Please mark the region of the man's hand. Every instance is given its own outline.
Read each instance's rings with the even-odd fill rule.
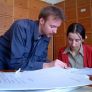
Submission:
[[[67,64],[57,59],[52,62],[54,62],[54,66],[64,68],[68,68]]]
[[[45,63],[43,64],[43,68],[47,68],[57,66],[55,67],[67,68],[68,68],[67,64],[57,59],[53,61],[52,61],[49,63]]]

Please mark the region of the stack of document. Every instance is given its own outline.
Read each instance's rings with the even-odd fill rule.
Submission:
[[[80,74],[79,72],[79,75],[77,69],[76,72],[73,68],[73,70],[71,69],[65,70],[67,69],[62,69],[58,67],[54,67],[52,68],[43,69],[32,71],[27,71],[15,73],[13,72],[0,72],[0,90],[46,90],[59,89],[63,88],[61,89],[69,88],[78,87],[87,85],[92,84],[92,80],[91,82],[86,74]],[[92,72],[92,69],[91,70]]]

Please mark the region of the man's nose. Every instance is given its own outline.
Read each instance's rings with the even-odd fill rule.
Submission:
[[[56,34],[57,32],[57,30],[53,30],[53,33]]]

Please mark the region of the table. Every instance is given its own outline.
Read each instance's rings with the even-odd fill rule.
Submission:
[[[24,90],[20,91],[0,91],[1,92],[92,92],[92,87],[86,86],[84,87],[79,87],[75,89],[69,90],[58,89],[48,90],[38,90],[32,91],[28,90],[22,91]]]

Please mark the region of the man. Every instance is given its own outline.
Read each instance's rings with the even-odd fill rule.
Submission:
[[[16,70],[20,68],[23,70],[34,70],[44,68],[55,66],[60,66],[61,62],[58,60],[53,61],[48,63],[47,56],[48,45],[51,37],[56,33],[57,33],[57,28],[60,26],[64,19],[62,10],[56,7],[52,6],[48,6],[44,8],[43,8],[39,15],[38,20],[39,21],[34,21],[27,19],[18,20],[14,22],[10,28],[4,35],[0,37],[0,67],[1,71],[3,69]]]

